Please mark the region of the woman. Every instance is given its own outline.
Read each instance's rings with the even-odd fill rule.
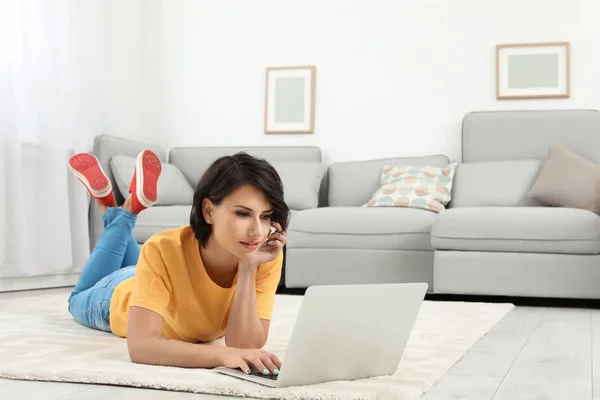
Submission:
[[[282,363],[276,356],[261,349],[267,340],[273,304],[281,273],[289,210],[283,198],[283,187],[279,175],[267,161],[242,153],[223,157],[215,161],[206,172],[195,190],[189,225],[155,234],[140,248],[131,234],[138,214],[155,203],[157,198],[157,182],[161,172],[160,159],[147,149],[139,154],[128,197],[121,208],[116,205],[110,182],[95,157],[87,153],[74,155],[70,161],[70,168],[95,199],[103,211],[104,229],[69,299],[69,310],[76,321],[91,328],[107,331],[126,338],[132,362],[157,365],[210,368],[220,366],[240,368],[248,374],[253,367],[265,374],[278,374]],[[201,344],[225,336],[226,347]],[[275,227],[275,232],[269,236],[270,227]]]

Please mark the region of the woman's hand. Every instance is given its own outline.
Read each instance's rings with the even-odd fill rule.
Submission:
[[[240,349],[232,348],[222,356],[222,365],[229,368],[239,368],[246,373],[250,373],[251,372],[250,368],[254,367],[267,376],[269,373],[277,375],[281,366],[281,361],[273,354],[261,349]]]
[[[251,253],[246,261],[255,268],[259,265],[273,260],[277,258],[285,245],[287,238],[286,233],[282,229],[280,224],[274,222],[272,225],[276,230],[255,252]]]

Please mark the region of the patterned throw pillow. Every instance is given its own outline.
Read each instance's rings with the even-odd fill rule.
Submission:
[[[381,186],[373,196],[363,207],[380,207],[389,206],[422,208],[436,212],[442,211],[451,199],[451,191],[453,179],[458,163],[453,163],[444,168],[429,166],[384,166],[381,178]]]

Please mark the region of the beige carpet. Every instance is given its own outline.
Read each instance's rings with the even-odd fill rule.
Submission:
[[[107,333],[91,330],[76,323],[67,312],[67,294],[57,293],[16,301],[0,303],[0,377],[19,379],[107,384],[272,399],[397,399],[416,400],[437,381],[483,336],[514,307],[510,304],[464,303],[456,302],[424,302],[402,360],[396,373],[392,376],[348,382],[335,382],[294,388],[272,389],[218,374],[209,370],[160,367],[133,364],[128,359],[126,341]],[[270,338],[267,348],[284,358],[285,350],[302,298],[298,296],[277,296]]]

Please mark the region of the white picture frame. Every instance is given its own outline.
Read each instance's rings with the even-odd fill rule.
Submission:
[[[570,42],[548,42],[544,43],[500,44],[496,46],[496,99],[533,99],[556,98],[570,98]]]
[[[286,67],[267,67],[266,71],[265,108],[265,133],[313,133],[315,122],[315,104],[316,66],[288,66]]]

